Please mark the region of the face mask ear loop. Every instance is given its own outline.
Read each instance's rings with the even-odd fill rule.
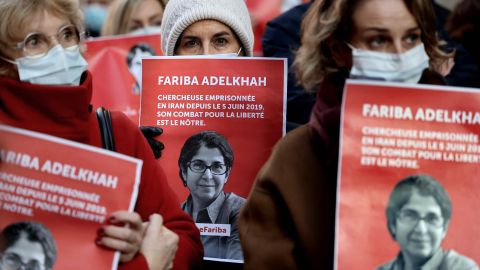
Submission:
[[[237,53],[237,56],[239,56],[243,48],[241,47],[240,47]]]
[[[344,43],[353,51],[357,49],[357,48],[354,47],[354,46],[347,42]]]
[[[4,61],[14,65],[18,65],[15,61],[8,59],[2,56],[0,56],[0,59],[4,60]]]

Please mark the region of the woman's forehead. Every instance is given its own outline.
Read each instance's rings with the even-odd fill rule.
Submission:
[[[13,253],[21,257],[25,261],[27,262],[32,260],[36,260],[40,262],[40,263],[44,263],[45,257],[42,245],[38,242],[35,242],[28,240],[26,233],[21,233],[19,239],[11,246],[6,249],[5,252]]]
[[[224,159],[222,153],[217,147],[211,148],[207,147],[204,145],[202,145],[198,150],[196,154],[194,155],[192,159],[196,159],[205,160],[210,159],[220,161],[224,162],[223,161]]]
[[[358,3],[353,13],[353,20],[355,31],[364,31],[367,29],[383,29],[389,32],[400,32],[409,30],[418,27],[415,17],[410,12],[403,0],[363,0]]]
[[[183,35],[187,35],[210,34],[215,34],[221,32],[225,32],[233,35],[233,31],[228,26],[221,22],[214,20],[202,20],[194,23],[189,26],[184,30]]]
[[[58,29],[65,25],[70,23],[70,20],[68,18],[56,15],[44,10],[34,13],[32,19],[27,20],[24,26],[24,32],[29,33],[33,32],[52,33],[57,33]]]
[[[432,213],[441,214],[441,210],[440,206],[436,200],[432,195],[424,195],[420,194],[417,190],[414,189],[414,191],[405,205],[403,205],[402,210],[410,210],[415,211],[421,214],[425,214]]]

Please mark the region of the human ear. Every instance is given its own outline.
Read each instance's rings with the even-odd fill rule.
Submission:
[[[444,239],[447,233],[449,224],[450,221],[447,221],[443,227],[444,231],[443,229],[442,237],[442,241]]]
[[[186,170],[183,170],[182,168],[181,173],[182,181],[185,187],[187,187],[187,180],[186,182],[187,175]]]
[[[226,171],[228,172],[225,173],[225,179],[224,183],[226,184],[227,183],[230,172],[230,169]]]
[[[396,239],[396,226],[393,224],[389,224],[388,226],[392,235],[392,237],[395,241]]]

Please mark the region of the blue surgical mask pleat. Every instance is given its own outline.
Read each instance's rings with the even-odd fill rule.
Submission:
[[[127,34],[132,35],[143,35],[156,34],[160,34],[161,32],[161,27],[159,26],[147,26],[149,27],[140,28],[132,31]]]
[[[37,57],[24,57],[16,59],[16,63],[18,67],[19,76],[21,81],[30,82],[35,84],[54,85],[79,85],[81,76],[87,67],[87,63],[80,53],[78,45],[64,49],[61,45],[56,45],[44,55]]]
[[[420,79],[424,69],[429,66],[429,58],[425,51],[423,43],[404,53],[399,54],[379,52],[367,50],[357,49],[349,45],[352,49],[353,65],[350,74],[350,78],[356,78],[378,80],[411,83],[417,83]]]

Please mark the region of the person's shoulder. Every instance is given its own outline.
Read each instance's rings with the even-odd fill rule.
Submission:
[[[321,149],[317,147],[318,141],[314,138],[310,126],[306,125],[303,125],[291,131],[276,144],[268,160],[264,165],[258,175],[259,181],[274,181],[278,183],[284,182],[286,184],[291,185],[291,179],[307,179],[318,176],[318,170],[322,170],[320,157],[322,153]]]
[[[312,144],[313,144],[310,127],[307,125],[303,125],[287,133],[276,145],[273,152],[272,156],[279,158],[285,157],[289,159],[298,157],[298,158],[302,157],[303,158],[309,154],[314,154],[309,150],[312,150]]]
[[[444,269],[453,269],[472,270],[479,270],[477,263],[473,260],[465,256],[460,254],[454,250],[448,250],[445,254],[444,261],[446,268]]]
[[[232,192],[227,192],[226,195],[225,203],[229,206],[230,209],[238,209],[238,210],[245,204],[246,200],[245,198],[239,196]]]
[[[233,192],[228,192],[227,194],[226,192],[227,200],[231,203],[243,203],[247,200],[246,199],[238,195]]]
[[[385,264],[383,264],[376,268],[376,270],[391,270],[393,265],[395,261],[391,261]]]

